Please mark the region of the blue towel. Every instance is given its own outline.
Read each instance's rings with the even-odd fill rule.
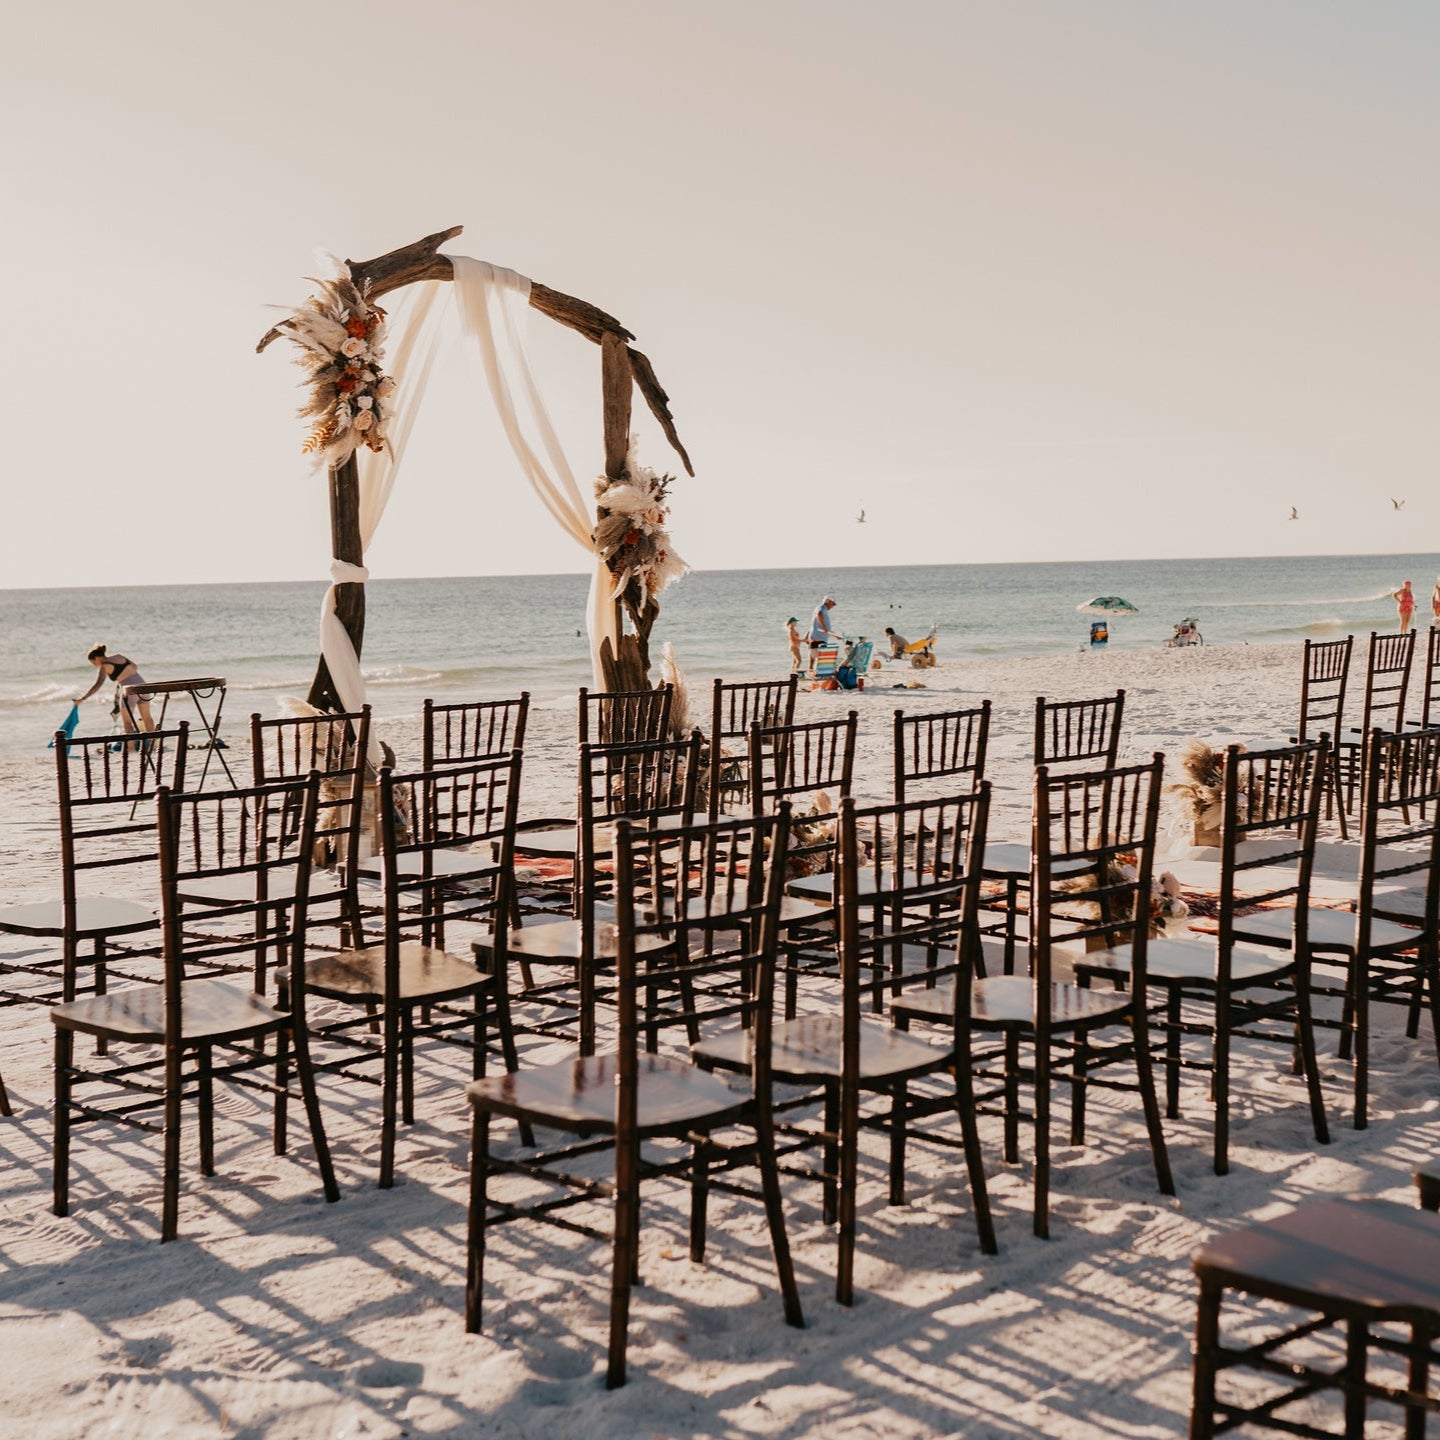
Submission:
[[[79,723],[80,715],[78,704],[72,704],[69,714],[59,728],[66,740],[71,739]],[[56,741],[52,738],[47,747],[53,749]]]

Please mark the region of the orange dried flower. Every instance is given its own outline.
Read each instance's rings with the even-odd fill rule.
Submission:
[[[363,318],[352,315],[346,322],[346,332],[348,336],[363,339],[367,332],[366,322]]]

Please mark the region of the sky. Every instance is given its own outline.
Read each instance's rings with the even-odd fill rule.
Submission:
[[[302,302],[317,248],[364,259],[459,223],[454,249],[510,267],[617,315],[653,361],[698,474],[675,485],[672,538],[696,568],[1440,550],[1440,6],[1429,0],[1051,0],[604,0],[408,0],[408,4],[73,0],[0,9],[0,258],[8,277],[0,367],[8,522],[0,531],[0,587],[325,578],[330,553],[325,479],[300,455],[298,372],[279,347],[253,353],[280,306]],[[588,568],[525,486],[467,358],[446,351],[367,562],[376,576],[544,573]],[[598,348],[533,313],[533,360],[581,486],[602,468]],[[641,459],[662,469],[677,463],[637,400]]]

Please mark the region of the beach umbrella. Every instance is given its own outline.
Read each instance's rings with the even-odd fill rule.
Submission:
[[[1140,613],[1138,607],[1118,596],[1099,596],[1076,607],[1078,612],[1109,615],[1132,615]]]

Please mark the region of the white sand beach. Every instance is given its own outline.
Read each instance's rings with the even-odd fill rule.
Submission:
[[[834,1242],[820,1215],[818,1186],[787,1178],[784,1197],[807,1321],[803,1332],[784,1325],[760,1206],[715,1196],[707,1263],[687,1259],[685,1194],[658,1186],[646,1192],[640,1287],[632,1300],[629,1385],[613,1393],[602,1387],[610,1260],[604,1247],[554,1230],[508,1224],[493,1232],[486,1268],[485,1334],[462,1330],[468,1118],[456,1055],[421,1052],[416,1126],[402,1133],[396,1189],[376,1189],[378,1095],[370,1089],[321,1084],[343,1198],[324,1204],[302,1125],[284,1158],[270,1152],[268,1114],[248,1096],[221,1094],[217,1178],[202,1180],[187,1146],[178,1242],[159,1245],[160,1147],[153,1137],[90,1126],[76,1134],[70,1217],[50,1214],[51,1025],[40,1007],[6,1010],[0,1061],[16,1114],[0,1124],[8,1159],[0,1174],[0,1327],[6,1360],[0,1435],[37,1440],[226,1437],[266,1440],[679,1437],[968,1437],[1159,1440],[1184,1434],[1189,1410],[1194,1248],[1209,1236],[1320,1194],[1376,1194],[1413,1204],[1411,1171],[1440,1155],[1440,1080],[1428,1035],[1407,1041],[1397,1014],[1377,1016],[1369,1130],[1349,1126],[1350,1067],[1336,1058],[1334,1032],[1320,1035],[1332,1144],[1314,1144],[1301,1082],[1277,1048],[1240,1042],[1230,1175],[1210,1172],[1210,1110],[1200,1080],[1187,1081],[1181,1120],[1166,1123],[1179,1196],[1157,1194],[1137,1100],[1105,1091],[1092,1099],[1089,1145],[1056,1148],[1051,1240],[1031,1235],[1029,1164],[1003,1164],[997,1118],[981,1121],[1001,1253],[982,1257],[958,1153],[914,1143],[907,1206],[886,1206],[882,1141],[869,1137],[862,1162],[856,1306],[843,1310],[833,1300]],[[1127,688],[1124,756],[1138,759],[1197,735],[1225,742],[1283,737],[1298,705],[1299,647],[1257,646],[1101,653],[876,672],[863,695],[804,694],[797,719],[860,710],[859,793],[887,794],[891,712],[995,701],[991,773],[998,785],[992,831],[1025,835],[1031,706],[1036,693],[1063,699]],[[0,856],[7,900],[38,897],[54,889],[52,760],[47,755],[0,769]],[[573,709],[567,701],[534,711],[525,772],[525,812],[561,814],[573,807]],[[702,723],[705,677],[690,676]],[[918,677],[927,689],[890,689]]]

